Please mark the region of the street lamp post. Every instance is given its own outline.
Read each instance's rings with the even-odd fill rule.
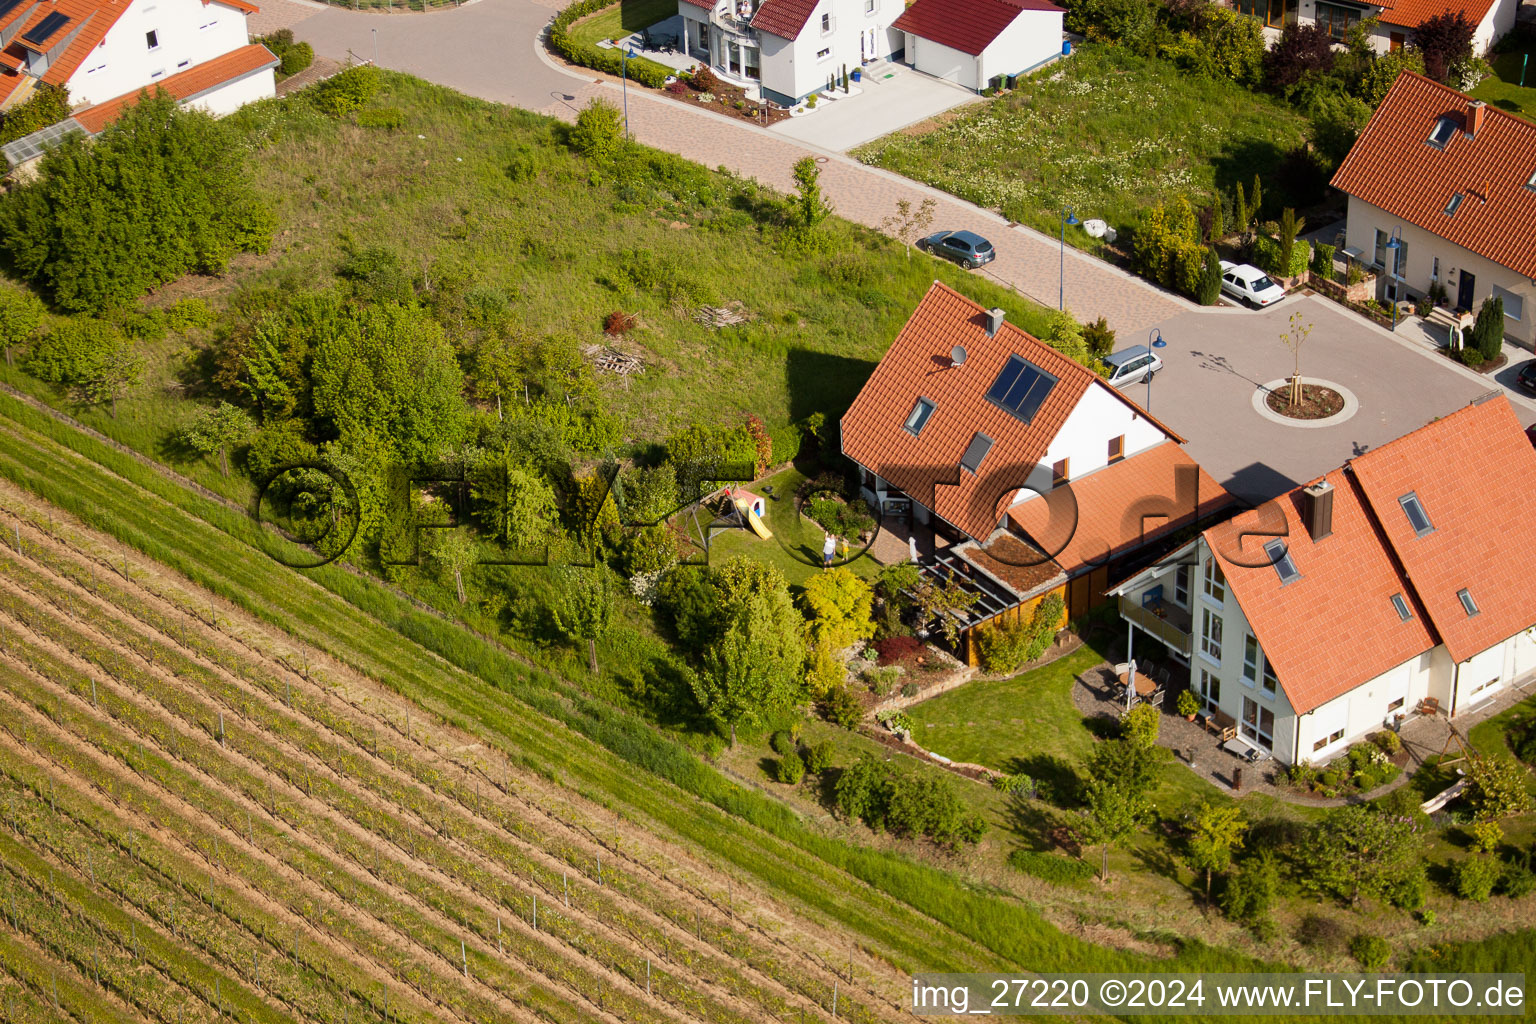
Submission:
[[[637,56],[631,47],[626,45],[621,52],[621,75],[624,109],[624,122],[626,143],[631,137],[627,111],[627,60]]]
[[[1160,329],[1154,327],[1149,334],[1149,351],[1166,347],[1166,343],[1161,336]],[[1150,413],[1150,403],[1151,383],[1155,372],[1149,365],[1146,378],[1147,394],[1145,407]]]
[[[1068,224],[1075,225],[1080,223],[1070,208],[1063,212],[1061,220],[1059,287],[1059,298],[1058,309],[1064,309],[1064,240],[1065,228]]]
[[[1398,304],[1400,296],[1399,255],[1403,247],[1403,243],[1401,239],[1401,226],[1394,228],[1385,248],[1391,252],[1391,279],[1393,283],[1392,306],[1392,329],[1395,333],[1397,321]]]

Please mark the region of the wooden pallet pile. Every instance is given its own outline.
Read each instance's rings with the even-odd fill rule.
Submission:
[[[623,353],[611,348],[607,348],[597,354],[593,359],[594,368],[598,371],[626,377],[643,373],[645,368],[642,360],[637,357]]]
[[[739,301],[735,301],[726,306],[702,306],[692,315],[695,321],[707,327],[718,328],[742,324],[751,319],[750,315]]]

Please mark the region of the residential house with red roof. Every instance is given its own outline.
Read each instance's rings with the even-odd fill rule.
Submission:
[[[0,111],[25,103],[39,84],[66,87],[75,112],[75,122],[64,127],[95,133],[144,90],[163,88],[183,101],[223,115],[252,100],[274,95],[275,57],[262,46],[250,44],[245,18],[259,9],[247,0],[0,0]],[[36,155],[37,147],[11,145],[6,155]]]
[[[1323,27],[1336,41],[1343,42],[1351,29],[1361,22],[1373,22],[1369,40],[1380,53],[1395,50],[1413,41],[1413,32],[1427,20],[1443,14],[1461,14],[1474,26],[1473,51],[1481,55],[1514,26],[1519,7],[1519,0],[1361,0],[1231,0],[1231,6],[1243,13],[1259,18],[1266,27],[1266,35],[1276,39],[1285,25],[1296,23]]]
[[[905,61],[918,70],[980,92],[999,77],[1013,77],[1043,65],[1061,55],[1064,9],[1046,0],[915,0],[892,27],[905,33]]]
[[[1536,139],[1536,124],[1492,107],[1418,74],[1401,73],[1333,178],[1332,184],[1349,195],[1346,240],[1350,255],[1380,269],[1385,298],[1424,295],[1436,283],[1445,288],[1451,305],[1475,313],[1490,296],[1503,299],[1506,339],[1526,347],[1536,347]]]
[[[933,530],[941,542],[927,571],[958,582],[978,595],[978,603],[962,624],[966,629],[1024,615],[1046,593],[1061,592],[1073,616],[1100,602],[1112,576],[1230,503],[1231,498],[1182,451],[1182,438],[1096,374],[1007,321],[1003,311],[983,308],[935,281],[841,421],[842,451],[860,466],[864,499],[883,514],[902,514]]]
[[[1351,461],[1316,480],[1206,530],[1183,548],[1113,588],[1128,628],[1132,657],[1190,646],[1191,687],[1211,714],[1232,723],[1240,742],[1287,763],[1326,762],[1370,732],[1393,727],[1428,701],[1455,717],[1536,673],[1536,597],[1525,562],[1524,542],[1536,532],[1536,453],[1505,396],[1493,394]],[[1164,608],[1179,608],[1180,631],[1172,631]]]
[[[766,99],[784,106],[795,106],[848,71],[873,62],[902,59],[919,70],[980,91],[993,77],[1018,74],[1041,65],[1062,52],[1061,9],[1045,0],[919,0],[909,8],[903,0],[677,0],[683,23],[683,49],[738,85],[759,85]]]

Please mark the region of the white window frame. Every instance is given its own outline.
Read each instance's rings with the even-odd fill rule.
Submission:
[[[1262,695],[1273,698],[1278,691],[1278,678],[1269,661],[1267,655],[1263,655],[1262,648],[1260,652],[1262,663],[1260,674],[1260,687]]]
[[[879,9],[879,0],[865,0],[865,5],[864,10],[866,16],[871,16],[877,13]]]
[[[1221,665],[1224,634],[1224,624],[1221,616],[1212,608],[1203,608],[1200,627],[1200,649],[1201,655],[1217,665]]]
[[[821,17],[820,34],[824,37],[831,35],[835,30],[835,19],[831,13],[823,13]]]
[[[1175,568],[1173,585],[1172,602],[1179,607],[1188,609],[1189,605],[1192,567],[1186,563],[1182,563]]]
[[[1241,673],[1244,684],[1250,687],[1256,686],[1259,678],[1262,653],[1257,638],[1250,632],[1245,632],[1242,673]]]
[[[1273,711],[1261,704],[1251,696],[1244,695],[1239,721],[1239,730],[1246,738],[1267,750],[1273,750],[1273,742],[1275,719]],[[1269,728],[1267,732],[1262,728],[1265,715],[1269,716]],[[1250,706],[1253,710],[1253,722],[1248,722],[1248,714]]]
[[[829,60],[831,56],[831,48],[825,48],[818,52],[816,60],[819,62],[823,62]]]
[[[1218,605],[1224,606],[1226,597],[1226,588],[1225,581],[1220,568],[1213,555],[1208,555],[1205,561],[1203,569],[1202,589],[1206,598]]]
[[[1220,707],[1220,675],[1203,668],[1200,671],[1200,684],[1198,695],[1206,709],[1210,711],[1217,711]]]
[[[1523,322],[1523,308],[1524,296],[1510,291],[1496,284],[1492,284],[1490,297],[1503,299],[1504,305],[1504,314],[1506,318],[1518,322]]]
[[[154,52],[159,50],[163,45],[159,38],[158,29],[146,30],[146,43],[148,52]],[[151,36],[153,37],[153,42],[149,41]]]

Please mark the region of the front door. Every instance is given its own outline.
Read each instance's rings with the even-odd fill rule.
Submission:
[[[1465,270],[1460,271],[1457,304],[1459,308],[1470,310],[1473,302],[1475,283],[1475,275]]]
[[[1391,32],[1389,35],[1389,51],[1396,52],[1402,49],[1406,43],[1406,34],[1402,32]]]

